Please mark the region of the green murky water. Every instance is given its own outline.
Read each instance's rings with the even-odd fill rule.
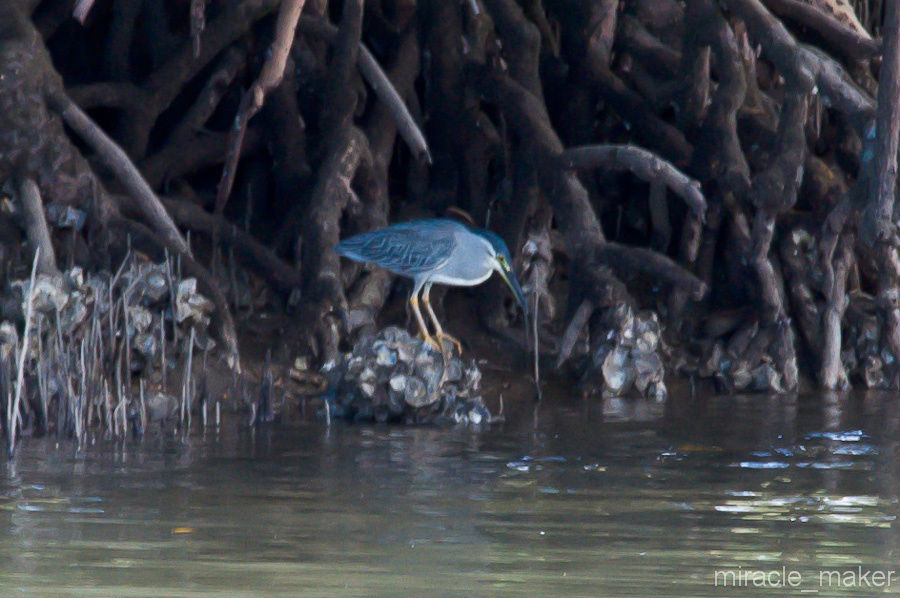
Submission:
[[[13,461],[0,464],[0,596],[697,596],[868,595],[898,591],[898,475],[900,471],[900,406],[894,397],[839,399],[723,398],[660,410],[642,403],[565,402],[510,416],[508,423],[486,431],[336,425],[327,430],[317,425],[224,430],[183,438],[155,436],[124,443],[99,441],[84,449],[32,438]],[[763,574],[769,587],[758,587]]]

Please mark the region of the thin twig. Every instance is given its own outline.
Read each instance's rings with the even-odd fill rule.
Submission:
[[[11,413],[6,417],[9,424],[9,451],[11,456],[15,449],[17,428],[19,424],[19,410],[24,381],[24,368],[27,357],[32,324],[34,288],[40,255],[40,247],[35,253],[28,291],[28,295],[26,303],[25,324],[22,344],[17,369],[17,377],[14,400]]]

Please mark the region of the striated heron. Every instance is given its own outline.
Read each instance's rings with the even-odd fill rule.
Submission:
[[[340,242],[335,249],[338,254],[356,261],[376,264],[396,274],[412,278],[414,285],[409,301],[424,339],[442,351],[441,339],[451,341],[461,353],[461,342],[444,332],[430,304],[429,293],[433,283],[455,286],[474,286],[482,283],[497,271],[513,292],[517,301],[527,313],[524,294],[512,269],[510,253],[504,241],[492,231],[476,229],[452,220],[442,219],[432,219],[399,223],[355,236]],[[419,308],[419,294],[421,290],[423,302],[434,326],[436,341],[429,333]]]

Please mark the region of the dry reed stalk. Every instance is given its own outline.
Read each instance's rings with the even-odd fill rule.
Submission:
[[[36,248],[30,279],[26,308],[26,318],[21,351],[18,357],[17,376],[14,399],[11,409],[6,418],[9,423],[9,451],[10,455],[14,454],[19,414],[19,410],[24,383],[24,367],[28,352],[28,345],[32,326],[31,321],[33,313],[33,293],[40,253],[40,248]]]

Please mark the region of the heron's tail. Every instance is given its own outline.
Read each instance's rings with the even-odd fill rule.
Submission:
[[[363,244],[360,238],[361,234],[356,236],[346,239],[335,245],[334,249],[337,254],[355,261],[365,261],[365,259],[360,255],[359,250]]]

